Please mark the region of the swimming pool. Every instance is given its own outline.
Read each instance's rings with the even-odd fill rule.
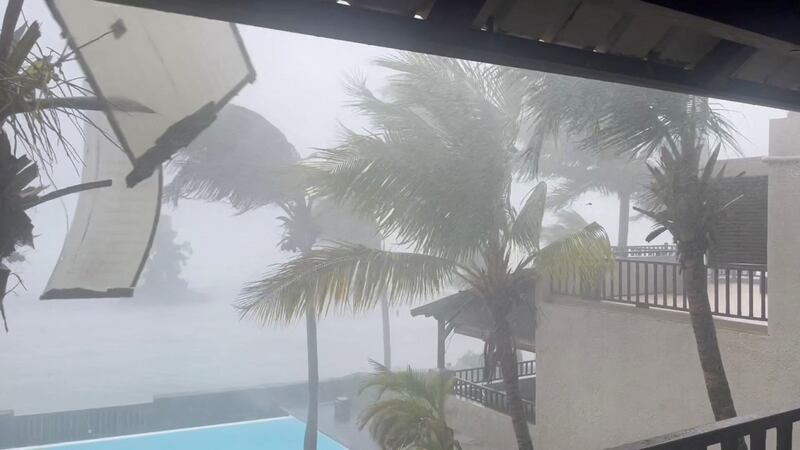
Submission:
[[[27,449],[96,450],[271,450],[302,450],[305,430],[305,424],[293,417],[278,418],[236,423],[125,436],[44,446],[26,447]],[[332,439],[320,433],[318,443],[318,450],[348,450]]]

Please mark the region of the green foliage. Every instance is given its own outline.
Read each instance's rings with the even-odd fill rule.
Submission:
[[[11,151],[11,147],[7,135],[0,131],[0,263],[13,254],[19,245],[33,245],[33,225],[26,211],[30,198],[40,190],[29,186],[38,176],[37,166],[30,161],[26,156],[14,156]]]
[[[453,380],[444,374],[434,373],[425,374],[408,369],[402,372],[393,372],[374,361],[375,373],[371,375],[362,388],[362,392],[376,390],[377,400],[363,410],[358,425],[363,428],[368,426],[371,436],[385,450],[460,450],[461,446],[454,436],[454,432],[448,425],[446,419],[446,402],[452,390]]]
[[[508,93],[491,80],[496,79],[495,67],[447,59],[405,54],[397,57],[378,60],[378,65],[395,71],[386,90],[387,99],[379,98],[368,90],[363,80],[353,81],[350,86],[353,107],[371,120],[371,134],[360,134],[346,130],[342,144],[336,148],[319,152],[310,165],[322,173],[315,180],[318,192],[348,203],[358,213],[377,218],[384,236],[396,234],[417,251],[458,260],[472,258],[491,237],[490,230],[504,223],[508,210],[507,200],[512,158],[519,127],[519,113]]]
[[[723,116],[721,107],[707,99],[688,95],[577,78],[524,72],[524,76],[512,72],[506,76],[520,78],[519,82],[529,86],[525,102],[525,111],[534,122],[537,135],[557,137],[566,134],[576,137],[578,149],[594,152],[618,154],[632,159],[648,157],[665,145],[673,146],[689,131],[708,142],[714,141],[732,149],[737,149],[736,133],[729,121]],[[542,153],[542,142],[536,141],[537,145],[529,146],[530,160],[537,160]]]
[[[724,219],[727,208],[741,197],[740,196],[726,203],[722,202],[719,182],[725,175],[725,165],[717,172],[717,162],[720,151],[719,145],[705,163],[701,173],[684,163],[686,159],[681,153],[699,151],[683,145],[677,152],[665,147],[662,151],[657,165],[651,167],[652,181],[649,188],[652,194],[654,202],[659,208],[650,210],[636,209],[653,220],[657,226],[647,237],[648,243],[665,231],[669,231],[680,244],[679,249],[681,258],[703,256],[714,243],[719,223]]]
[[[573,210],[567,209],[560,209],[555,212],[556,222],[543,228],[542,233],[542,241],[547,244],[553,242],[563,239],[572,234],[577,232],[586,227],[589,223],[580,214]]]
[[[234,105],[227,105],[219,114],[217,120],[184,150],[178,153],[169,166],[174,178],[165,188],[165,200],[176,203],[181,199],[196,199],[215,202],[227,202],[240,212],[288,200],[297,196],[298,187],[289,175],[289,168],[299,160],[299,155],[280,130],[254,111]]]
[[[400,304],[432,295],[440,291],[456,274],[456,266],[448,260],[425,254],[393,252],[375,249],[352,243],[339,242],[319,246],[284,263],[278,264],[265,277],[247,285],[240,296],[239,306],[242,316],[252,318],[263,323],[291,323],[303,317],[309,303],[320,317],[329,312],[360,312],[372,310],[384,295],[396,304]]]
[[[439,58],[405,55],[378,62],[398,72],[388,87],[389,99],[377,99],[362,83],[353,88],[354,105],[372,120],[375,130],[365,136],[347,132],[341,147],[322,151],[308,163],[316,172],[314,191],[334,201],[345,202],[361,214],[375,214],[382,235],[395,234],[414,251],[410,253],[379,251],[342,243],[320,247],[273,269],[243,292],[241,305],[243,314],[266,322],[298,320],[310,301],[319,313],[337,310],[360,311],[374,306],[385,293],[391,301],[402,303],[431,296],[453,282],[474,290],[490,308],[499,303],[503,309],[527,295],[537,274],[559,269],[564,263],[589,278],[611,267],[611,251],[604,230],[594,223],[574,234],[540,249],[541,222],[546,200],[546,185],[538,184],[519,209],[509,203],[516,140],[519,120],[519,95],[516,107],[491,67]]]

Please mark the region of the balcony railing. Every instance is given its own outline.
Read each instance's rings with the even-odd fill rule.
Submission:
[[[665,244],[663,245],[651,245],[635,246],[613,247],[614,254],[619,257],[669,257],[677,255],[677,249],[675,245]]]
[[[478,403],[483,406],[504,414],[508,414],[508,408],[507,397],[505,393],[488,387],[484,385],[471,382],[459,378],[455,378],[454,388],[454,394],[460,398]],[[535,423],[535,403],[522,399],[523,407],[528,422]]]
[[[768,431],[775,429],[775,447],[769,447],[778,450],[792,450],[793,424],[800,421],[800,407],[769,414],[758,414],[739,417],[713,423],[661,436],[619,446],[608,450],[667,450],[721,448],[723,450],[736,450],[740,439],[746,438],[749,442],[749,450],[765,450]]]
[[[595,283],[588,283],[579,279],[573,274],[563,274],[552,278],[552,288],[554,293],[636,305],[645,308],[649,307],[681,311],[688,311],[688,303],[685,294],[685,282],[678,263],[670,261],[657,261],[617,257],[614,271]],[[768,317],[767,286],[767,267],[760,265],[741,265],[708,268],[708,295],[712,313],[717,316],[760,321],[766,321]]]
[[[484,383],[490,380],[486,380],[486,371],[484,367],[479,367],[475,368],[469,368],[452,371],[453,377],[473,383]],[[522,361],[517,363],[519,377],[534,376],[535,374],[535,360],[529,360],[527,361]],[[499,366],[495,370],[491,380],[500,380],[502,379],[502,372]]]

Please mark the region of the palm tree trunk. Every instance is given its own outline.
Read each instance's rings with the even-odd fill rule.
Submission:
[[[692,256],[687,256],[684,261],[684,275],[686,283],[686,290],[685,294],[688,299],[689,305],[690,318],[695,338],[699,358],[709,400],[716,421],[737,417],[737,414],[719,348],[715,326],[708,298],[708,290],[707,271],[702,254]],[[744,439],[740,439],[733,444],[723,445],[723,450],[748,450]]]
[[[628,244],[629,227],[630,217],[630,193],[626,192],[618,192],[619,204],[619,215],[617,248],[625,254],[624,251]]]
[[[723,364],[714,323],[708,299],[707,271],[701,255],[693,256],[687,255],[685,262],[684,276],[686,280],[688,302],[691,322],[693,328],[697,349],[712,410],[717,421],[731,418],[737,415],[728,381]]]
[[[317,329],[315,311],[310,306],[306,312],[307,342],[308,376],[308,408],[306,422],[306,427],[304,441],[304,450],[317,450],[318,423],[318,407],[319,385],[318,351],[317,340]]]
[[[382,325],[383,345],[383,356],[384,361],[383,365],[391,370],[391,345],[390,322],[388,300],[384,295],[381,299]]]
[[[507,413],[511,416],[513,428],[519,450],[534,450],[520,392],[517,365],[517,360],[507,316],[498,314],[494,317],[497,328],[495,338],[499,356],[507,405]]]

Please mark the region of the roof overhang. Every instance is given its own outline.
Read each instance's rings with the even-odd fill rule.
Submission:
[[[471,291],[467,290],[450,295],[411,310],[412,317],[432,317],[437,320],[444,321],[447,327],[456,333],[478,339],[485,340],[491,335],[494,329],[494,321],[489,311],[480,299]],[[508,315],[508,321],[517,347],[526,351],[535,352],[535,337],[536,315],[533,296],[532,294],[525,302],[515,303]],[[531,286],[531,292],[535,291],[535,287]]]
[[[760,1],[703,2],[668,0],[377,0],[260,0],[105,0],[114,2],[366,44],[675,91],[800,111],[800,23],[797,10],[787,1],[768,0]]]

